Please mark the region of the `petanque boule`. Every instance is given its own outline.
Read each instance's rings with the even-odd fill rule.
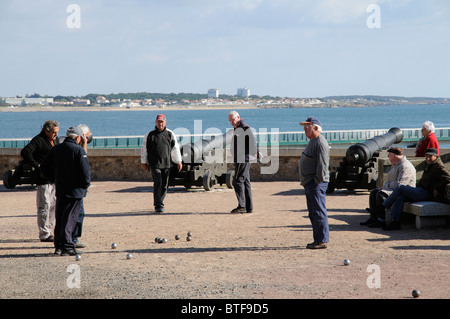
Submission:
[[[175,235],[175,240],[179,240],[180,238],[180,236],[179,235]]]
[[[418,290],[414,289],[412,292],[412,296],[415,298],[418,298],[421,294],[422,293]]]
[[[126,256],[127,259],[131,259],[132,257],[132,256],[129,252]]]
[[[188,232],[187,235],[188,237],[192,237],[192,232]]]
[[[76,261],[80,261],[81,259],[81,255],[77,254],[75,257]]]
[[[117,248],[117,244],[116,243],[112,243],[111,246],[112,249],[116,249]]]
[[[167,243],[167,239],[166,238],[162,238],[161,241],[161,243]]]
[[[349,259],[345,259],[343,263],[344,263],[345,266],[348,266],[350,264],[350,260]]]
[[[191,239],[191,236],[187,236],[186,239],[187,241],[191,241],[192,237]]]

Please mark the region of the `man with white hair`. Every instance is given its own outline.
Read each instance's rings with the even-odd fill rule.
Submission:
[[[84,218],[85,216],[84,201],[82,201],[79,217],[75,226],[73,234],[73,241],[75,244],[76,248],[85,248],[87,244],[80,242],[80,240],[79,240],[82,234],[83,224]],[[93,138],[92,134],[88,126],[84,124],[81,124],[77,126],[77,127],[81,128],[84,138],[82,145],[81,145],[86,152],[87,154],[88,148],[87,144],[91,142]]]
[[[231,211],[232,214],[253,213],[253,206],[252,193],[250,179],[250,169],[251,163],[256,161],[257,157],[257,145],[255,137],[252,130],[248,124],[240,117],[239,113],[235,111],[231,111],[228,116],[228,120],[233,127],[234,128],[233,137],[230,150],[233,157],[235,177],[234,178],[233,184],[236,196],[239,205]]]
[[[425,157],[426,149],[431,148],[438,150],[438,157],[439,155],[439,144],[437,138],[435,134],[435,129],[434,124],[430,121],[425,121],[422,125],[422,135],[423,137],[419,140],[417,145],[416,148],[416,153],[415,157]]]
[[[83,130],[78,126],[68,128],[64,141],[52,148],[40,166],[44,175],[50,180],[55,182],[56,192],[56,209],[55,213],[56,219],[54,238],[55,254],[63,256],[71,256],[79,254],[73,241],[73,233],[77,220],[79,216],[83,198],[86,196],[88,187],[90,186],[90,170],[89,163],[86,152],[82,146],[85,142],[86,137],[84,136]]]

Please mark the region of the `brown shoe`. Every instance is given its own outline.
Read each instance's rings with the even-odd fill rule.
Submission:
[[[318,243],[312,242],[314,243],[307,244],[306,247],[308,249],[323,249],[327,248],[327,244],[325,243]]]
[[[239,207],[236,208],[232,210],[231,211],[232,214],[234,214],[241,213],[239,214],[245,213],[247,212],[245,208]]]

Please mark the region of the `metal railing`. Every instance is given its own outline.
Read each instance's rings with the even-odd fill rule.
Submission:
[[[352,130],[330,131],[323,131],[322,134],[329,144],[351,144],[358,143],[385,133],[390,129],[374,129],[372,130]],[[296,132],[255,132],[258,145],[267,145],[276,144],[280,146],[299,146],[308,144],[308,139],[303,132],[298,131]],[[143,143],[143,136],[122,136],[110,137],[94,137],[93,141],[88,145],[89,148],[98,149],[132,149],[141,148]],[[31,138],[24,138],[20,139],[0,139],[0,148],[22,148],[28,144]],[[416,142],[422,137],[420,129],[402,129],[403,135],[403,139],[402,143],[409,142]],[[183,145],[203,139],[209,139],[212,135],[191,134],[193,135],[177,135],[178,142]],[[436,128],[435,133],[440,142],[450,142],[450,128]]]

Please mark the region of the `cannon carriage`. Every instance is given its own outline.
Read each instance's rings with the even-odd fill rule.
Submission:
[[[179,173],[175,167],[172,168],[169,179],[169,186],[181,185],[187,188],[198,186],[202,187],[207,191],[212,190],[216,184],[225,185],[229,188],[233,188],[234,170],[228,170],[226,155],[226,146],[230,144],[233,136],[233,131],[231,130],[221,135],[212,136],[209,140],[203,139],[196,142],[184,144],[181,148],[182,162],[182,168]]]
[[[335,172],[330,172],[330,181],[326,192],[331,193],[336,189],[346,189],[350,190],[361,189],[371,190],[377,187],[378,174],[379,170],[379,159],[388,159],[387,149],[393,145],[400,143],[403,139],[403,132],[398,128],[391,128],[388,132],[382,135],[376,136],[363,142],[352,145],[347,149],[345,158],[340,163],[340,165]]]

